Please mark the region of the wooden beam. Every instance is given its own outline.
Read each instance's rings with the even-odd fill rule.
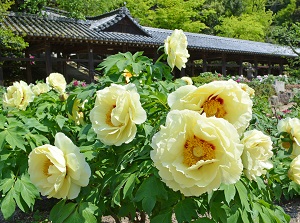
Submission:
[[[226,59],[226,54],[222,53],[222,74],[223,76],[227,76],[226,71],[226,64],[227,66]]]
[[[52,74],[52,67],[51,52],[51,46],[48,44],[46,44],[45,47],[45,55],[46,65],[46,69],[47,77],[51,72]]]
[[[26,64],[26,80],[28,84],[32,83],[32,75],[31,64],[34,62],[32,61],[27,61]],[[30,55],[26,49],[25,53],[25,57],[27,58],[30,58]]]
[[[89,78],[89,82],[92,83],[94,82],[94,67],[93,52],[93,46],[90,46],[89,44],[88,49],[88,58],[89,62],[88,62]]]

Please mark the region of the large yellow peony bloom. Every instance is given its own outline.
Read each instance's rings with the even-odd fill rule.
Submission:
[[[68,112],[68,117],[75,122],[76,125],[81,125],[79,124],[83,125],[85,123],[84,120],[84,115],[82,111],[81,112],[81,108],[84,108],[84,102],[82,103],[80,103],[80,99],[76,98],[73,104],[72,110],[72,114],[69,114]]]
[[[290,164],[290,168],[288,172],[288,177],[293,181],[300,185],[300,155],[299,155],[295,157]]]
[[[97,91],[97,95],[95,103],[95,107],[91,110],[90,115],[90,119],[92,123],[92,126],[98,137],[102,142],[108,145],[116,145],[118,146],[124,143],[129,143],[134,139],[137,129],[136,124],[140,124],[146,121],[146,112],[142,107],[140,101],[140,97],[138,93],[134,84],[130,83],[125,86],[113,84],[109,87],[107,87],[102,90]]]
[[[8,87],[6,93],[4,93],[3,98],[3,103],[4,107],[15,107],[21,110],[25,110],[29,103],[33,101],[35,96],[30,87],[26,82],[22,81],[18,82],[14,82],[13,85]]]
[[[252,101],[249,95],[243,90],[241,88],[238,83],[232,80],[226,81],[214,81],[210,83],[201,86],[197,88],[195,86],[191,85],[184,86],[179,88],[168,96],[168,103],[172,110],[176,109],[180,110],[187,109],[196,111],[202,114],[205,113],[207,117],[215,116],[216,117],[225,119],[234,125],[240,135],[243,133],[248,126],[250,121],[252,117]]]
[[[244,133],[244,136],[241,142],[244,146],[244,150],[242,156],[242,160],[244,168],[244,172],[248,179],[252,180],[256,180],[256,177],[266,173],[266,169],[271,169],[273,166],[269,159],[273,156],[272,147],[272,143],[271,138],[260,131],[256,130],[251,130]]]
[[[290,138],[292,142],[292,152],[291,157],[294,158],[299,155],[300,155],[300,120],[297,118],[293,118],[287,117],[289,118],[281,119],[278,123],[277,128],[279,132],[287,132],[290,136]],[[282,147],[287,150],[290,148],[290,143],[288,142],[282,142]]]
[[[56,133],[54,146],[48,144],[35,148],[29,155],[29,162],[28,160],[29,167],[28,172],[29,172],[32,183],[36,186],[43,196],[53,197],[58,199],[62,198],[73,199],[77,197],[81,188],[88,185],[91,174],[90,168],[85,159],[84,155],[80,153],[79,148],[74,145],[70,139],[62,133]]]
[[[187,49],[187,39],[185,35],[182,30],[175,29],[171,35],[172,36],[168,36],[166,40],[165,39],[164,48],[165,54],[167,54],[167,61],[169,65],[172,69],[176,66],[179,70],[186,67],[186,63],[188,59],[190,56]]]
[[[51,73],[46,79],[46,83],[56,90],[58,92],[62,94],[65,92],[67,83],[66,82],[65,78],[62,74],[58,73]]]
[[[224,119],[213,117],[208,118],[194,111],[186,110],[172,110],[167,116],[166,125],[161,127],[160,131],[153,136],[151,147],[152,145],[151,157],[158,170],[163,182],[175,191],[179,191],[186,196],[198,196],[206,192],[210,192],[219,188],[221,183],[228,184],[236,183],[240,178],[243,168],[241,157],[243,146],[240,142],[239,136],[235,128],[229,122]]]

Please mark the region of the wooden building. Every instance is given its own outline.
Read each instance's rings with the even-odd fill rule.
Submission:
[[[24,61],[23,68],[27,78],[27,83],[35,80],[33,74],[37,68],[45,77],[52,72],[59,72],[64,74],[69,82],[71,80],[68,64],[72,61],[79,66],[83,64],[87,71],[87,82],[94,82],[95,68],[106,56],[122,52],[132,52],[143,51],[145,55],[154,59],[158,57],[157,52],[158,47],[163,45],[165,39],[174,31],[142,26],[131,16],[129,11],[125,6],[114,11],[93,17],[88,17],[84,20],[76,20],[67,17],[65,12],[48,8],[44,11],[43,16],[13,13],[8,14],[2,24],[3,28],[10,29],[19,35],[25,35],[25,41],[29,43],[29,47],[25,50],[23,58],[6,57],[0,56],[0,61],[4,62],[0,70],[0,82],[2,82],[1,77],[1,71],[5,78],[6,65],[12,61]],[[288,47],[265,43],[186,32],[188,42],[188,49],[190,56],[187,67],[180,72],[176,71],[175,76],[196,76],[200,73],[208,71],[221,73],[225,75],[239,75],[246,74],[244,62],[252,64],[254,69],[254,76],[266,74],[281,74],[284,69],[284,65],[288,63],[287,58],[294,58],[298,56]]]

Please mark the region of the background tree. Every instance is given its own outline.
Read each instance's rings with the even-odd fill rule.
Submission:
[[[0,51],[2,56],[9,54],[17,53],[22,51],[22,50],[28,46],[28,45],[24,40],[22,37],[14,35],[10,30],[2,29],[0,29]],[[14,3],[14,1],[12,0],[1,0],[0,3],[0,25],[4,18],[7,14],[7,12]]]

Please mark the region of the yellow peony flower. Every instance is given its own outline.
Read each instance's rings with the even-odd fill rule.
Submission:
[[[213,117],[208,118],[194,111],[186,110],[172,110],[167,116],[165,126],[162,126],[160,131],[154,135],[151,145],[153,149],[150,154],[155,166],[158,170],[163,182],[169,187],[175,191],[179,191],[186,196],[198,196],[206,192],[210,192],[219,188],[221,183],[228,184],[236,183],[240,178],[243,168],[241,157],[243,146],[240,142],[239,136],[235,128],[229,122],[224,119]]]
[[[54,146],[48,144],[35,148],[29,155],[29,159],[28,163],[29,167],[28,171],[32,183],[36,186],[43,196],[53,197],[58,199],[62,198],[73,199],[77,197],[81,188],[87,186],[91,175],[91,171],[89,166],[85,159],[84,155],[80,153],[79,148],[73,144],[71,140],[62,133],[56,133]]]
[[[185,81],[187,85],[193,85],[193,82],[191,78],[186,76],[182,77],[181,76],[181,80]]]
[[[244,136],[241,142],[244,146],[244,150],[242,156],[242,160],[244,168],[244,172],[247,178],[251,180],[256,180],[256,176],[260,176],[263,174],[265,174],[267,169],[271,169],[273,166],[269,159],[273,156],[272,147],[272,143],[271,138],[260,131],[256,130],[251,130],[244,133]]]
[[[247,93],[249,94],[250,98],[253,98],[255,95],[255,90],[247,85],[248,84],[243,83],[239,83],[239,85],[242,89],[243,90]]]
[[[84,106],[84,103],[81,104],[80,101],[80,99],[75,99],[74,103],[73,104],[72,110],[72,114],[71,116],[68,112],[68,117],[75,122],[76,125],[81,125],[79,124],[83,125],[84,123],[84,115],[82,111],[81,112],[81,108],[85,107]]]
[[[35,95],[36,96],[40,95],[41,94],[46,93],[50,91],[50,86],[48,84],[44,83],[37,83],[36,85],[32,85],[31,88],[33,92]]]
[[[184,86],[179,88],[168,96],[168,103],[171,109],[172,110],[176,109],[180,110],[187,109],[196,111],[202,114],[205,113],[207,117],[215,116],[216,117],[225,119],[231,123],[238,131],[241,136],[248,126],[250,121],[252,117],[252,100],[246,92],[242,90],[238,83],[232,80],[226,81],[214,81],[210,83],[201,86],[197,88],[191,85]]]
[[[13,85],[8,87],[6,93],[4,93],[3,98],[3,106],[6,107],[13,107],[17,108],[21,110],[25,110],[29,103],[33,101],[35,96],[30,87],[26,82],[22,81],[18,82],[14,82]]]
[[[65,78],[62,74],[58,73],[51,73],[46,79],[46,83],[56,90],[57,92],[61,93],[61,94],[65,92],[67,83],[66,82]]]
[[[90,111],[90,119],[92,123],[92,126],[98,137],[102,142],[108,145],[116,145],[118,146],[124,143],[129,143],[134,139],[137,130],[136,125],[145,122],[146,118],[146,112],[142,107],[140,101],[140,97],[134,84],[131,83],[125,86],[113,84],[109,87],[107,87],[102,90],[97,91],[97,95],[94,108]]]
[[[190,56],[187,49],[187,45],[188,45],[186,36],[185,35],[182,30],[175,29],[171,35],[172,36],[168,36],[166,40],[165,39],[164,48],[165,54],[167,54],[167,61],[169,65],[172,69],[172,71],[175,66],[180,70],[186,67],[186,62],[188,61],[187,57],[188,59]]]
[[[291,180],[300,185],[300,155],[299,155],[295,157],[290,164],[290,168],[288,172],[288,176]]]
[[[293,118],[287,117],[289,118],[281,119],[278,123],[277,128],[279,132],[287,132],[290,136],[290,138],[292,142],[292,152],[291,157],[294,158],[299,155],[300,155],[300,120],[297,118]],[[289,150],[290,146],[290,143],[288,142],[282,142],[282,147],[287,150]]]

